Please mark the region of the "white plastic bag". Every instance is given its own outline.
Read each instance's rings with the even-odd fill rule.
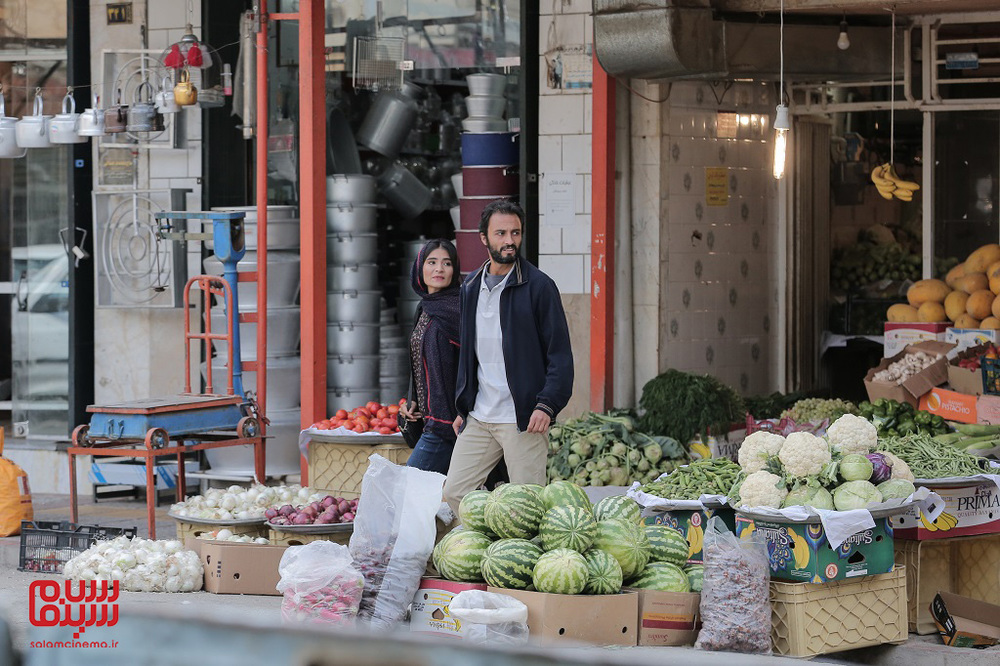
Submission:
[[[389,629],[403,620],[424,573],[435,542],[436,530],[435,518],[442,501],[442,491],[445,478],[442,474],[394,464],[374,453],[369,459],[369,467],[364,476],[349,550],[366,582],[359,612],[359,619],[369,622],[373,629]]]
[[[278,570],[281,578],[275,588],[284,594],[281,609],[283,622],[289,623],[306,621],[324,624],[352,625],[357,615],[365,580],[354,565],[349,550],[346,546],[326,541],[315,541],[303,546],[292,546],[285,551],[279,563]]]
[[[523,645],[528,641],[529,629],[527,624],[528,610],[524,603],[507,595],[476,590],[466,590],[455,595],[449,605],[449,614],[467,625],[464,639],[471,644],[492,646],[503,645]]]
[[[695,647],[700,649],[765,654],[771,653],[771,609],[769,599],[769,561],[766,543],[755,531],[749,539],[741,540],[735,536],[717,516],[709,520],[704,536],[704,578],[700,604],[702,625]]]

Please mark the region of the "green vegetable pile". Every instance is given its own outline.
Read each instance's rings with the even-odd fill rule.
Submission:
[[[739,465],[727,459],[721,458],[696,460],[685,466],[679,467],[662,479],[641,486],[643,492],[666,499],[689,500],[698,499],[702,494],[721,495],[728,494],[741,470]]]
[[[855,245],[835,251],[831,263],[831,286],[842,291],[857,293],[872,284],[883,280],[902,281],[920,279],[922,259],[919,254],[909,252],[898,243],[876,244],[862,242]]]
[[[952,424],[957,432],[935,435],[934,440],[978,455],[986,454],[989,450],[1000,447],[1000,426],[996,425],[974,424]]]
[[[799,392],[784,395],[780,392],[775,392],[768,395],[746,397],[744,400],[747,413],[757,420],[772,419],[778,419],[782,412],[790,408],[797,402],[805,397],[805,393]]]
[[[929,435],[939,435],[949,432],[949,427],[946,421],[941,417],[922,410],[916,410],[909,404],[883,398],[879,398],[872,403],[867,401],[861,403],[858,407],[859,415],[873,422],[877,426],[880,437],[894,437],[918,433]]]
[[[797,423],[822,421],[828,419],[831,423],[845,414],[857,414],[857,408],[853,403],[839,399],[806,398],[798,401],[790,408],[781,413],[781,418],[789,418]]]
[[[553,426],[549,431],[549,453],[547,469],[548,481],[568,480],[582,486],[625,486],[635,480],[649,481],[671,471],[685,460],[685,449],[677,440],[664,436],[652,436],[638,430],[634,418],[627,410],[613,410],[605,414],[589,412],[575,419]]]
[[[930,479],[952,477],[964,477],[984,473],[987,467],[986,459],[937,441],[929,435],[918,433],[903,436],[880,439],[880,449],[896,455],[907,464],[915,477],[919,479]]]
[[[644,413],[640,421],[640,428],[649,434],[671,437],[683,443],[689,442],[697,435],[703,435],[706,440],[709,432],[726,433],[732,424],[745,420],[745,406],[741,397],[731,388],[710,375],[697,375],[670,369],[645,384],[639,404]]]

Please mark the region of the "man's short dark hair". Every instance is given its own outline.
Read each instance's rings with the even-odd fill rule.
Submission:
[[[502,214],[513,215],[517,217],[521,224],[521,230],[524,231],[524,211],[515,201],[508,199],[497,199],[486,205],[481,215],[479,230],[481,234],[487,235],[489,222],[490,218],[497,213]]]

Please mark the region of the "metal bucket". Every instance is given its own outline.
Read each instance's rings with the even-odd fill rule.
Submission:
[[[329,356],[327,360],[327,382],[328,386],[348,389],[370,387],[378,384],[380,355],[369,355],[367,356]]]
[[[382,91],[377,95],[357,134],[358,143],[387,157],[393,158],[397,156],[405,143],[417,119],[418,107],[413,99],[395,91]]]
[[[327,177],[326,182],[326,198],[328,203],[341,202],[364,203],[371,203],[375,201],[376,193],[376,185],[374,176],[359,174],[334,174]]]
[[[380,319],[380,312],[381,292],[377,290],[366,291],[353,290],[331,291],[327,293],[327,322],[377,323]]]
[[[366,264],[336,264],[327,266],[327,291],[362,290],[374,290],[378,288],[378,265],[374,263]]]
[[[417,177],[399,164],[394,164],[383,172],[377,179],[379,190],[387,201],[391,205],[405,218],[411,218],[417,216],[430,206],[432,199],[432,192]]]
[[[357,324],[350,322],[329,322],[327,326],[327,354],[343,356],[350,355],[361,356],[374,355],[378,354],[380,324],[376,323],[362,324]]]
[[[297,354],[300,340],[301,322],[301,309],[297,306],[281,308],[267,308],[267,357],[285,357]],[[257,323],[239,323],[240,346],[242,360],[255,360],[257,356],[256,338]],[[226,315],[222,308],[213,307],[211,313],[212,333],[225,333],[227,329]],[[228,343],[223,340],[217,340],[212,342],[217,354],[217,359],[228,359]],[[249,312],[253,310],[241,310],[241,312]]]
[[[375,204],[367,203],[338,202],[327,204],[326,211],[327,233],[372,233],[376,231],[376,220],[377,208]]]
[[[501,197],[489,196],[479,196],[477,197],[463,197],[460,201],[460,229],[467,231],[479,231],[481,218],[483,211],[487,205]]]
[[[459,258],[460,265],[468,272],[475,272],[489,257],[488,250],[482,243],[478,229],[476,230],[459,230],[455,232],[455,243]]]
[[[357,264],[367,264],[376,263],[378,252],[378,238],[376,233],[363,233],[357,234],[347,233],[327,234],[327,263],[336,265]]]
[[[462,171],[462,189],[464,197],[490,197],[499,198],[517,196],[519,192],[518,168],[510,166],[487,166],[485,167],[464,167]]]

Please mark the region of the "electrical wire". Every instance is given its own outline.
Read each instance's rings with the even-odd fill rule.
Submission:
[[[891,63],[890,86],[890,165],[894,165],[894,133],[895,69],[895,58],[896,22],[895,5],[891,10]]]

